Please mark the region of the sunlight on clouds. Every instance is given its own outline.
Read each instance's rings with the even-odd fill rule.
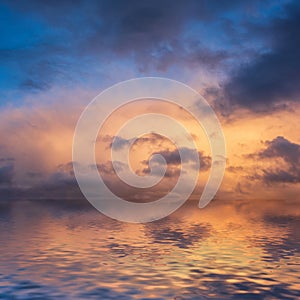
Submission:
[[[57,171],[59,165],[69,163],[71,159],[72,140],[75,126],[81,111],[95,92],[79,90],[75,93],[71,91],[57,91],[42,98],[31,98],[29,107],[8,107],[1,111],[0,125],[0,133],[2,140],[0,151],[0,158],[10,157],[14,159],[14,177],[13,181],[16,186],[33,186],[39,182],[44,181]],[[218,194],[226,198],[235,196],[236,197],[254,198],[258,196],[268,198],[280,198],[284,195],[291,197],[299,192],[299,184],[289,184],[267,185],[256,176],[264,169],[274,167],[275,161],[269,160],[253,159],[249,154],[256,153],[265,147],[264,142],[272,140],[280,135],[295,143],[300,143],[297,127],[297,116],[300,110],[296,105],[293,111],[280,111],[267,115],[262,115],[238,110],[229,121],[221,120],[227,144],[227,169],[221,189]],[[176,106],[159,101],[145,100],[124,106],[115,111],[102,126],[96,145],[96,154],[98,165],[104,165],[110,162],[110,143],[118,131],[127,120],[140,114],[150,112],[165,113],[182,123],[192,135],[202,158],[211,156],[208,140],[200,125],[184,110]],[[145,135],[135,142],[130,152],[130,162],[135,172],[143,176],[147,175],[147,161],[152,154],[164,150],[171,152],[175,150],[174,145],[166,139],[153,135]],[[169,176],[163,180],[158,187],[163,191],[168,191],[176,182],[179,165],[171,164],[168,170]],[[206,181],[208,173],[206,167],[200,170],[198,194]],[[119,137],[119,144],[128,142],[125,137]],[[55,100],[64,99],[59,102],[49,101],[55,96]]]

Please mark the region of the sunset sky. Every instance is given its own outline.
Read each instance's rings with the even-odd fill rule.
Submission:
[[[152,76],[165,77],[185,83],[200,93],[214,109],[220,121],[225,135],[227,151],[227,167],[222,185],[216,199],[293,200],[300,194],[300,128],[299,124],[300,106],[300,3],[296,1],[168,1],[82,1],[78,0],[44,1],[4,1],[0,2],[0,138],[0,199],[31,198],[68,198],[81,197],[72,169],[72,143],[75,126],[81,113],[88,103],[103,90],[119,82],[137,77]],[[180,163],[173,144],[152,133],[132,146],[132,165],[138,175],[145,175],[149,172],[147,161],[152,153],[162,153],[168,163],[166,178],[154,189],[150,189],[141,195],[119,183],[112,174],[107,153],[114,131],[128,116],[155,111],[165,111],[164,104],[145,100],[143,104],[134,104],[117,112],[100,134],[96,147],[99,170],[110,186],[118,185],[123,197],[136,201],[152,200],[169,191],[176,181]],[[199,181],[199,188],[203,187],[209,173],[211,158],[208,143],[201,128],[184,112],[175,107],[167,107],[168,114],[185,124],[190,129],[198,148],[201,167]],[[119,141],[120,148],[129,141],[120,136]],[[186,161],[190,153],[186,150]]]

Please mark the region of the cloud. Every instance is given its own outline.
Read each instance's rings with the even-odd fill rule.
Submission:
[[[276,138],[271,141],[266,141],[265,143],[267,147],[267,148],[259,152],[258,155],[261,158],[279,158],[277,157],[284,159],[285,162],[290,165],[295,166],[299,165],[300,161],[300,145],[297,144],[292,142],[281,136],[277,136]]]
[[[170,168],[166,171],[166,176],[170,177],[178,175],[178,170],[175,170],[174,167],[178,167],[182,163],[190,163],[193,165],[192,157],[193,159],[194,150],[186,147],[181,147],[178,149],[170,150],[169,147],[173,145],[165,143],[168,141],[165,137],[155,133],[151,133],[146,136],[141,137],[134,139],[130,139],[130,140],[117,136],[112,137],[107,135],[104,137],[100,137],[100,141],[108,143],[110,145],[106,148],[110,149],[112,145],[112,140],[114,140],[114,149],[117,151],[122,149],[126,146],[129,146],[132,142],[132,151],[138,151],[142,147],[146,145],[149,149],[155,146],[159,148],[168,148],[165,150],[151,152],[152,159],[153,167],[157,169],[157,174],[161,174],[161,164],[162,162],[157,155],[158,154],[164,157],[165,161]],[[205,153],[198,151],[200,166],[202,171],[206,171],[210,168],[211,164],[211,157],[203,154]],[[149,174],[150,170],[148,160],[143,160],[141,163],[147,167],[136,171],[141,175]],[[104,173],[109,174],[113,173],[111,166],[111,162],[103,164],[101,163],[100,168]],[[183,157],[180,157],[179,149],[181,152]],[[153,169],[154,174],[155,174],[155,169]]]
[[[269,24],[256,26],[254,23],[249,30],[251,36],[258,36],[263,32],[265,40],[271,39],[270,46],[254,59],[244,64],[234,73],[230,79],[224,86],[224,96],[229,102],[229,104],[244,107],[256,111],[269,111],[278,107],[284,107],[285,101],[299,102],[300,86],[300,37],[299,33],[300,21],[300,7],[299,2],[296,1],[286,6],[283,16],[276,18]]]
[[[175,165],[179,165],[182,163],[187,163],[192,162],[193,152],[195,150],[185,147],[184,147],[171,151],[169,150],[161,151],[153,153],[155,156],[155,154],[159,154],[163,156],[168,164]],[[198,152],[201,170],[207,170],[210,168],[211,164],[211,159],[209,156],[205,156],[202,152]],[[181,151],[182,155],[181,158],[179,151]],[[158,160],[155,162],[159,162],[159,160]],[[154,160],[155,161],[155,157]]]
[[[27,99],[27,105],[24,105],[16,107],[12,106],[4,108],[0,110],[0,135],[2,139],[2,143],[0,146],[0,167],[3,165],[14,165],[14,186],[22,188],[27,188],[37,184],[46,179],[48,175],[58,171],[57,166],[71,160],[72,146],[72,140],[76,123],[82,108],[81,102],[88,97],[79,91],[75,92],[61,91],[62,90]]]
[[[262,175],[256,175],[256,179],[263,179],[266,183],[270,184],[275,183],[300,183],[300,145],[292,142],[288,140],[281,136],[279,136],[274,139],[270,141],[265,141],[266,148],[256,153],[250,155],[250,157],[256,159],[258,158],[264,160],[271,160],[274,165],[268,168],[262,168]]]
[[[51,174],[50,175],[47,180],[46,183],[48,185],[52,185],[56,186],[58,184],[74,184],[77,182],[76,181],[73,169],[73,162],[69,162],[65,164],[61,164],[57,166],[57,170]]]
[[[3,160],[4,162],[7,160],[2,158],[1,160],[0,158],[0,186],[1,188],[6,187],[8,187],[12,185],[13,181],[14,170],[14,166],[12,163],[4,163],[3,165]]]
[[[44,1],[30,0],[25,2],[17,0],[15,1],[4,1],[2,5],[3,16],[1,26],[6,28],[7,34],[2,37],[3,46],[0,45],[0,58],[3,68],[3,77],[6,87],[35,91],[48,89],[54,85],[72,85],[95,80],[94,77],[108,78],[114,70],[113,64],[116,62],[119,75],[121,69],[120,65],[124,66],[127,79],[129,71],[135,75],[149,71],[165,72],[172,67],[202,68],[209,70],[218,69],[233,58],[237,60],[236,52],[242,48],[235,44],[240,30],[231,30],[228,35],[228,25],[237,26],[234,21],[237,17],[233,16],[243,14],[245,18],[252,18],[251,13],[244,13],[252,10],[259,10],[259,6],[270,7],[269,0],[263,5],[254,0],[250,4],[243,1],[232,1],[225,3],[218,1],[201,1],[193,0],[185,2],[181,1],[140,1],[136,0],[126,1],[77,1],[61,0],[58,5],[52,1]]]
[[[130,141],[121,137],[117,136],[115,136],[112,143],[110,144],[109,148],[111,148],[113,143],[114,148],[116,151],[119,150],[123,149],[124,147],[129,145],[130,143]]]
[[[10,195],[16,198],[68,198],[73,196],[77,198],[82,196],[78,188],[70,161],[72,152],[72,140],[77,120],[83,107],[81,98],[93,98],[78,90],[71,92],[59,90],[54,93],[46,94],[42,97],[38,96],[28,99],[30,106],[8,107],[0,111],[0,135],[5,143],[0,145],[0,166],[6,166],[2,171],[6,183],[10,182],[14,183],[8,187],[9,191],[1,192],[1,200]],[[100,170],[114,191],[120,191],[120,195],[138,201],[142,198],[153,200],[173,188],[173,184],[178,176],[178,166],[176,160],[171,161],[172,153],[165,153],[173,164],[167,171],[166,180],[162,179],[159,185],[148,191],[138,189],[134,190],[116,180],[111,168],[111,163],[106,163],[111,158],[102,153],[101,158],[97,163]],[[133,145],[133,158],[142,160],[147,157],[149,151],[155,152],[161,149],[173,149],[173,144],[164,137],[154,133],[140,137]],[[123,138],[116,138],[120,149],[129,142]],[[109,146],[112,140],[112,136],[105,136],[106,144],[101,146],[104,153],[105,146]],[[186,148],[184,159],[188,161],[189,152]],[[123,166],[120,163],[117,167],[121,170]],[[7,165],[14,165],[12,174],[12,168]],[[134,165],[135,170],[140,165]]]
[[[148,160],[141,161],[145,168],[137,170],[138,175],[146,175],[151,172],[154,176],[156,174],[161,176],[162,172],[162,162],[159,156],[154,156],[158,154],[164,157],[167,167],[165,174],[165,177],[168,178],[177,179],[180,174],[181,170],[181,163],[190,163],[190,168],[194,168],[196,167],[193,163],[192,156],[193,158],[193,150],[185,147],[173,150],[169,150],[158,151],[153,153],[152,164],[152,169],[150,169],[149,162]],[[205,156],[202,152],[198,152],[200,164],[201,171],[206,171],[210,168],[211,164],[211,157]],[[180,157],[179,149],[182,153],[182,157]]]
[[[230,166],[226,168],[226,172],[227,171],[231,173],[234,173],[235,174],[243,171],[244,168],[241,166]]]
[[[295,170],[291,169],[287,170],[287,171],[279,169],[276,169],[272,170],[263,170],[264,173],[263,178],[265,182],[270,183],[300,183],[300,170],[298,169]]]
[[[125,168],[124,169],[125,165],[123,162],[118,161],[114,161],[114,165],[113,166],[112,161],[108,161],[105,163],[97,164],[96,166],[99,172],[101,172],[101,176],[115,176],[116,174],[116,172],[122,172]]]
[[[72,161],[67,163],[58,165],[53,172],[49,173],[28,172],[28,176],[32,176],[33,180],[30,186],[23,186],[15,185],[10,188],[10,190],[6,191],[6,195],[0,195],[0,199],[8,195],[12,195],[18,199],[81,199],[82,195],[78,186],[74,175]]]
[[[102,142],[107,144],[107,149],[111,149],[113,144],[114,146],[114,150],[117,151],[124,149],[125,146],[130,146],[136,149],[137,149],[142,145],[145,143],[148,143],[153,145],[162,146],[163,142],[167,139],[163,136],[159,134],[155,133],[150,133],[146,135],[148,136],[137,137],[130,139],[126,139],[120,136],[112,136],[108,135],[102,136],[101,135],[97,138],[97,142]]]

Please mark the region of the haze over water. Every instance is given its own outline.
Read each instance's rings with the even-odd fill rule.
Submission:
[[[87,201],[13,201],[0,203],[0,299],[177,299],[300,299],[300,283],[299,230],[300,218],[299,207],[295,201],[223,201],[219,199],[212,202],[204,209],[197,209],[197,202],[190,202],[169,217],[155,222],[144,224],[129,224],[115,221],[104,216],[89,205]]]

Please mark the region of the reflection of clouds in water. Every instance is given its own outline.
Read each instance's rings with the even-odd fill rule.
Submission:
[[[63,299],[63,294],[58,294],[55,287],[52,288],[38,283],[30,280],[22,280],[15,282],[15,286],[7,286],[1,289],[0,299],[21,299],[25,300],[38,299],[42,299],[47,300],[54,299],[51,297],[55,297],[55,299]],[[0,277],[0,281],[6,280],[10,280],[12,278],[6,277]],[[21,298],[17,298],[17,296]]]
[[[299,254],[300,250],[300,230],[299,232],[300,224],[300,217],[290,216],[273,216],[267,215],[264,219],[265,223],[273,226],[281,228],[284,233],[283,235],[278,237],[279,238],[275,241],[267,238],[260,241],[260,246],[266,251],[268,255],[266,259],[272,260],[278,262],[282,259],[287,259],[291,256]]]
[[[299,237],[298,233],[297,204],[264,203],[260,207],[255,203],[231,203],[218,201],[212,202],[208,208],[201,210],[195,208],[193,201],[167,218],[148,224],[127,224],[112,220],[100,214],[86,201],[50,201],[24,201],[0,203],[0,222],[1,226],[0,239],[0,262],[1,266],[0,283],[0,298],[9,299],[90,299],[224,299],[296,299],[299,293],[297,257]]]
[[[235,207],[238,213],[245,215],[252,226],[257,227],[257,231],[253,233],[248,237],[254,247],[258,247],[266,252],[263,257],[263,260],[271,262],[278,262],[282,259],[286,259],[300,252],[300,235],[299,231],[300,223],[300,219],[298,211],[298,203],[290,201],[289,202],[271,201],[265,201],[263,202],[241,202],[236,204]]]
[[[80,292],[79,297],[83,297],[80,299],[100,299],[99,296],[100,295],[101,295],[101,299],[114,300],[112,299],[117,300],[121,299],[124,300],[129,300],[133,299],[130,294],[135,295],[135,294],[139,294],[139,290],[133,289],[130,291],[129,295],[124,295],[123,293],[115,291],[114,289],[110,288],[102,288],[98,287],[98,288],[91,289],[90,291],[81,293]]]
[[[185,224],[178,224],[178,221],[173,227],[172,222],[172,217],[170,220],[164,221],[157,221],[157,222],[144,225],[145,237],[147,240],[147,245],[136,244],[130,240],[119,243],[112,239],[107,243],[107,247],[110,252],[118,257],[124,257],[130,255],[139,257],[141,256],[145,259],[155,261],[159,256],[163,257],[166,252],[166,249],[161,247],[163,245],[165,246],[170,245],[171,247],[187,249],[195,244],[204,240],[210,235],[211,227],[209,224],[198,224],[192,225],[187,228],[184,228]]]
[[[188,224],[181,223],[171,218],[168,218],[168,221],[164,221],[160,222],[150,223],[146,225],[146,234],[154,243],[159,244],[170,244],[177,247],[182,248],[188,248],[195,243],[200,242],[205,239],[210,235],[211,227],[209,224],[190,224],[186,226]]]
[[[193,282],[193,285],[183,290],[181,295],[174,299],[188,299],[192,300],[199,299],[234,299],[238,300],[243,299],[296,299],[299,294],[297,291],[291,291],[288,283],[278,283],[274,282],[272,285],[268,284],[260,284],[234,274],[234,273],[226,275],[210,273],[206,275],[191,273],[190,277],[190,281]],[[257,274],[256,279],[259,281],[263,274]],[[265,278],[266,282],[269,278]],[[271,278],[269,282],[273,282]],[[203,295],[207,295],[207,297],[203,297]],[[256,278],[253,275],[253,280]]]

